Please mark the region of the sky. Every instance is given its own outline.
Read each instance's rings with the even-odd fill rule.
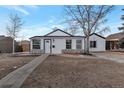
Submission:
[[[0,8],[0,35],[5,35],[7,34],[6,25],[9,24],[9,14],[11,13],[15,13],[19,15],[22,19],[24,22],[24,24],[21,30],[18,34],[18,36],[17,40],[22,40],[27,39],[33,36],[39,35],[43,35],[48,33],[52,31],[55,27],[62,29],[62,30],[66,28],[64,23],[62,22],[65,20],[64,15],[65,17],[63,7],[62,5],[45,5],[37,6],[33,5],[21,6],[23,5],[19,6],[15,5],[16,6],[9,5],[11,6],[5,6],[1,5]],[[113,33],[119,32],[118,27],[122,25],[120,24],[123,22],[120,18],[123,13],[124,15],[124,12],[120,9],[124,8],[124,6],[118,6],[116,5],[113,11],[106,16],[106,17],[108,20],[106,24],[103,24],[110,27],[111,32],[104,33],[104,36],[106,36]]]

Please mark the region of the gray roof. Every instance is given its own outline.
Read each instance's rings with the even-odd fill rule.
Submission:
[[[30,39],[37,38],[85,38],[85,36],[75,36],[68,33],[60,29],[57,29],[43,36],[35,36],[30,38]],[[63,32],[69,35],[70,36],[47,36],[50,34],[56,31],[58,31],[58,30]],[[102,36],[97,34],[98,33],[92,33],[90,36],[95,34],[96,35],[104,39],[106,38]]]
[[[7,36],[7,37],[3,35],[0,35],[0,40],[7,39],[12,39],[12,38]]]
[[[4,35],[0,35],[0,39],[2,39],[6,37]]]
[[[124,38],[124,32],[120,32],[118,33],[112,34],[106,37],[106,40],[109,41],[116,41],[120,40]]]

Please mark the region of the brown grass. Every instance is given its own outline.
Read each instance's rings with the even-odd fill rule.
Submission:
[[[34,59],[36,57],[11,57],[4,55],[0,55],[0,79],[7,75],[11,72],[24,65]]]
[[[75,88],[79,87],[83,88],[81,87],[124,87],[124,64],[114,62],[106,60],[94,58],[77,58],[54,56],[50,56],[40,65],[37,68],[26,80],[22,86],[23,87],[56,87],[66,88],[69,87],[75,87]]]

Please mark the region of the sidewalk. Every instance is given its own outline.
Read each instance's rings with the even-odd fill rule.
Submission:
[[[44,54],[36,58],[27,64],[12,72],[0,80],[0,88],[17,88],[21,87],[21,86],[25,80],[35,68],[45,60],[49,55],[50,54]]]
[[[124,59],[123,55],[121,55],[115,54],[117,55],[113,54],[111,54],[103,53],[105,54],[101,53],[103,54],[97,53],[93,53],[96,57],[104,59],[109,60],[120,63],[124,63]]]

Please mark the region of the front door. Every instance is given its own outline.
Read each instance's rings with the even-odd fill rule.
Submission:
[[[45,48],[44,46],[45,52],[46,53],[51,53],[51,40],[49,39],[47,39],[43,42],[45,42]]]

